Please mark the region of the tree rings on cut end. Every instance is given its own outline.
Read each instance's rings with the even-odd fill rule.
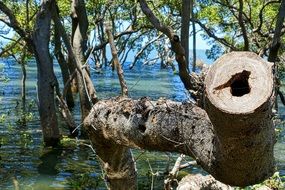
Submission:
[[[245,114],[252,113],[266,102],[271,96],[273,92],[273,83],[272,68],[273,64],[264,60],[253,52],[231,52],[221,57],[213,64],[209,70],[205,80],[206,92],[206,96],[212,104],[223,112],[234,114]]]

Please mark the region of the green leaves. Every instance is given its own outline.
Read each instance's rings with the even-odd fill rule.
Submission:
[[[262,52],[264,48],[263,56],[267,54],[268,45],[271,43],[271,36],[274,32],[276,17],[280,3],[276,1],[253,0],[241,1],[233,0],[235,1],[221,0],[197,0],[196,5],[197,17],[200,22],[205,25],[209,31],[203,30],[208,38],[214,39],[211,44],[213,45],[217,44],[221,45],[224,51],[235,50],[243,50],[245,44],[244,40],[247,39],[249,43],[249,50],[258,53]],[[208,51],[210,57],[215,57],[209,52],[215,53],[217,48],[213,46],[212,50]],[[215,37],[208,35],[210,30]],[[243,25],[245,29],[246,30],[242,31]]]

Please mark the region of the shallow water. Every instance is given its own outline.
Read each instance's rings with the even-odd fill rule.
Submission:
[[[21,120],[21,110],[20,85],[21,71],[19,65],[10,60],[0,62],[0,143],[2,146],[0,148],[0,189],[13,189],[16,182],[23,189],[106,189],[102,178],[101,169],[94,154],[85,141],[73,141],[68,143],[60,149],[44,149],[42,145],[42,135],[39,126],[39,119],[37,111],[36,82],[36,70],[34,62],[29,62],[27,69],[27,110],[30,114],[28,118],[27,126],[23,126]],[[164,70],[160,70],[159,66],[138,66],[131,70],[125,69],[125,76],[130,92],[130,96],[134,98],[139,98],[145,96],[149,96],[156,100],[160,97],[164,97],[180,101],[186,101],[188,98],[178,76],[174,74],[170,69]],[[137,162],[139,177],[139,189],[150,189],[152,182],[154,185],[154,189],[160,189],[163,182],[163,174],[169,163],[173,164],[177,155],[164,153],[133,151]],[[120,93],[120,89],[116,73],[107,70],[100,73],[92,73],[93,80],[100,99],[104,99],[116,96]],[[281,175],[285,176],[285,148],[284,131],[279,135],[279,140],[275,147],[275,153],[278,169]],[[199,168],[192,167],[187,170],[189,172],[202,172]],[[78,106],[74,108],[73,112],[78,120]],[[69,134],[62,124],[61,128],[62,134]],[[60,78],[58,67],[56,65],[55,69],[56,75]],[[150,170],[157,174],[153,179]],[[285,113],[282,107],[281,112]]]

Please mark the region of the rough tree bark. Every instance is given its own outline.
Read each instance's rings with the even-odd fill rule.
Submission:
[[[112,99],[98,102],[83,123],[89,133],[91,141],[98,146],[101,140],[114,144],[136,148],[160,151],[170,151],[182,153],[191,156],[209,173],[222,182],[237,186],[244,186],[260,182],[273,174],[274,168],[273,146],[275,141],[274,136],[274,130],[271,120],[271,103],[273,92],[272,65],[266,62],[253,53],[235,52],[220,58],[210,70],[205,80],[206,90],[206,112],[200,108],[190,103],[180,103],[162,99],[154,103],[146,98],[139,100],[133,100],[125,98]],[[119,177],[122,172],[133,173],[129,170],[117,171]],[[112,153],[105,149],[103,155]],[[122,182],[121,187],[128,189]]]
[[[135,187],[135,181],[127,178],[135,172],[133,167],[124,168],[120,167],[122,163],[126,163],[125,159],[119,160],[119,155],[113,152],[115,145],[125,147],[141,148],[151,150],[187,152],[187,155],[206,154],[202,159],[206,159],[210,158],[210,153],[211,147],[201,148],[200,143],[210,145],[213,136],[211,124],[204,111],[190,104],[185,105],[167,100],[162,100],[158,102],[152,102],[148,99],[144,98],[138,101],[126,98],[120,98],[103,101],[100,101],[92,108],[90,115],[83,121],[93,145],[95,144],[97,154],[103,161],[104,163],[113,169],[105,170],[108,180],[112,185],[113,181],[108,175],[114,176],[116,170],[117,182],[120,180],[120,184],[116,184],[118,188],[110,188],[113,189],[136,189],[128,187]],[[193,151],[188,148],[188,140],[193,141],[190,143],[196,145]],[[208,127],[210,132],[206,136],[203,140],[201,131],[207,131]],[[192,126],[191,130],[188,134],[186,129],[188,125]],[[191,132],[201,134],[197,136],[192,135]],[[186,114],[190,116],[185,119]],[[112,171],[109,175],[109,170]]]
[[[272,42],[269,49],[268,61],[275,63],[278,61],[278,54],[281,44],[282,29],[284,28],[283,25],[285,17],[285,0],[282,0],[279,9],[278,16],[276,21],[274,34]],[[285,105],[283,93],[281,92],[278,84],[280,84],[280,79],[277,77],[275,78],[276,82],[276,94],[278,94],[280,98],[282,103]],[[276,96],[275,102],[275,106],[276,112],[278,109],[278,101]],[[276,67],[277,69],[277,65],[275,65]]]
[[[55,75],[54,75],[52,59],[49,52],[50,29],[51,23],[51,4],[53,0],[42,0],[41,8],[38,13],[36,18],[36,22],[33,35],[34,53],[37,62],[38,80],[37,84],[38,88],[39,109],[41,126],[43,129],[43,133],[44,141],[47,146],[52,146],[56,145],[59,141],[60,136],[58,126],[55,106],[54,97],[54,90],[56,83]]]
[[[210,175],[204,176],[200,174],[195,174],[197,175],[188,175],[181,180],[178,185],[177,190],[233,190],[235,189],[231,187],[220,182],[216,180]]]

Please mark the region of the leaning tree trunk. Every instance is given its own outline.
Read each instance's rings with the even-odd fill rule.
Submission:
[[[272,121],[272,112],[271,114],[273,95],[273,86],[272,65],[253,53],[247,52],[234,52],[223,56],[211,67],[205,79],[206,95],[206,110],[215,130],[216,139],[215,146],[215,160],[214,164],[221,167],[216,172],[211,174],[219,180],[232,185],[238,185],[249,184],[264,180],[272,174],[274,167],[273,147],[275,142],[274,129]]]
[[[44,141],[47,146],[51,146],[56,145],[59,141],[60,136],[58,126],[55,106],[54,97],[54,89],[56,82],[53,67],[52,59],[49,53],[50,28],[51,22],[51,12],[50,8],[53,0],[42,0],[42,4],[40,9],[37,15],[36,22],[33,35],[34,51],[35,56],[37,64],[38,80],[37,84],[38,88],[39,112],[40,116],[40,120],[43,132]]]
[[[75,55],[77,59],[81,63],[80,68],[85,62],[85,53],[87,49],[87,42],[88,38],[87,36],[88,24],[88,20],[84,0],[73,0],[72,3],[72,15],[71,13],[72,21],[72,45]],[[87,70],[86,66],[81,72],[82,72],[82,78],[78,72],[77,77],[77,87],[79,92],[80,102],[81,112],[81,116],[82,122],[87,115],[88,115],[90,110],[92,106],[92,102],[88,96],[86,88],[87,83],[86,78],[87,77],[89,78]]]
[[[274,168],[273,146],[275,142],[274,135],[274,130],[271,119],[271,114],[273,90],[272,65],[253,53],[239,52],[234,52],[220,58],[210,69],[205,79],[206,95],[206,112],[200,108],[190,103],[181,103],[165,100],[154,102],[147,99],[135,100],[123,98],[100,101],[94,106],[84,123],[85,128],[89,131],[90,138],[93,144],[100,145],[100,141],[107,142],[129,147],[153,150],[179,152],[191,156],[208,172],[213,175],[216,179],[228,184],[238,186],[246,186],[260,182],[273,174]],[[124,160],[112,162],[112,168],[118,168]],[[124,172],[131,173],[131,171],[126,170],[116,170],[121,179],[128,175],[119,175]],[[129,188],[122,183],[121,187]],[[107,149],[101,151],[108,153]]]
[[[54,27],[54,50],[55,56],[57,60],[60,67],[63,81],[64,85],[67,88],[65,97],[63,97],[66,101],[67,104],[69,108],[73,108],[74,106],[74,102],[73,95],[71,90],[71,86],[68,82],[71,75],[68,65],[68,63],[65,58],[62,52],[61,38],[59,26],[55,24]]]

